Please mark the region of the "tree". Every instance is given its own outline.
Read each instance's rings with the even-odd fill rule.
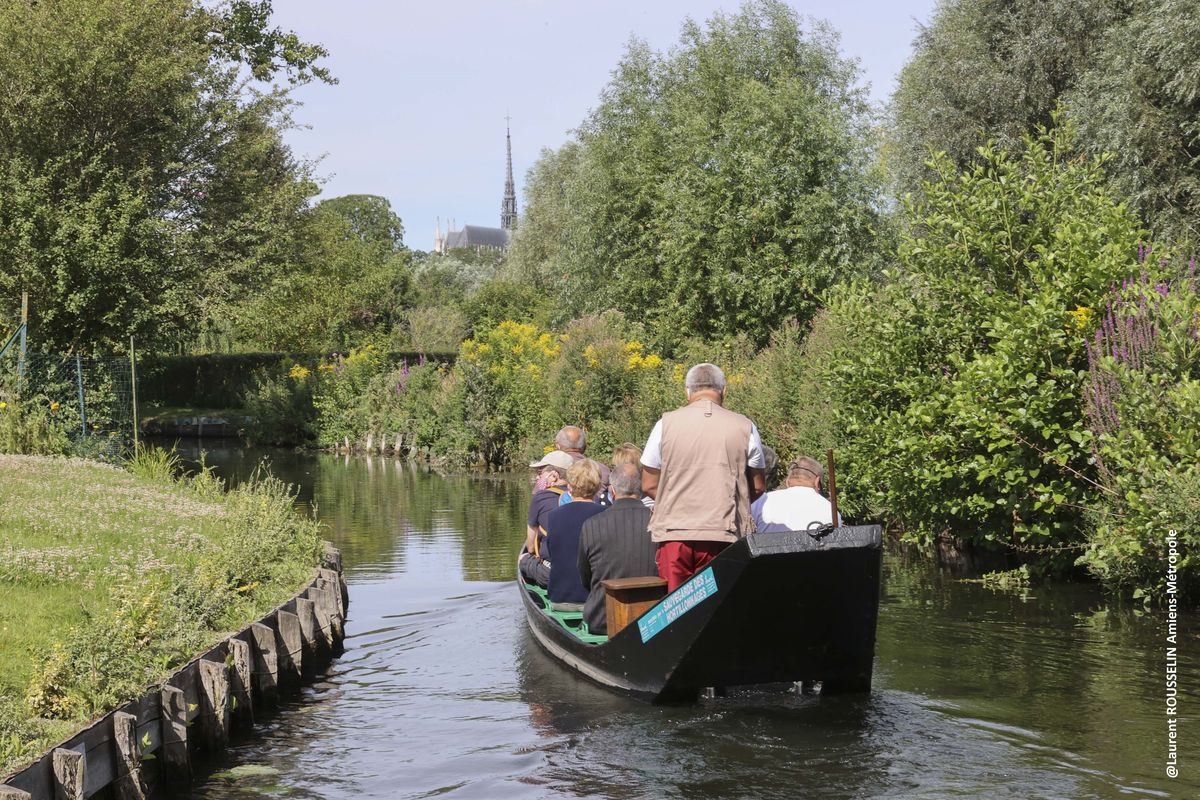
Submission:
[[[1160,238],[1171,242],[1183,252],[1193,252],[1200,242],[1200,65],[1200,17],[1190,0],[1155,0],[1137,5],[1137,12],[1109,27],[1091,68],[1083,75],[1067,98],[1067,107],[1079,127],[1081,148],[1092,154],[1109,153],[1108,170],[1116,186]]]
[[[671,345],[689,335],[726,336],[746,330],[762,342],[783,319],[810,319],[825,288],[866,266],[871,258],[876,195],[868,180],[868,111],[854,65],[838,54],[836,37],[822,25],[803,30],[794,12],[776,0],[758,0],[732,15],[717,14],[704,26],[688,20],[677,48],[663,55],[638,42],[631,43],[595,109],[580,127],[575,142],[543,159],[531,172],[533,192],[513,245],[516,267],[536,276],[559,295],[559,304],[577,313],[613,308],[650,327],[659,341]]]
[[[345,350],[365,344],[369,339],[387,336],[402,317],[410,298],[412,277],[411,256],[401,240],[403,226],[386,199],[369,195],[350,195],[322,201],[306,212],[296,238],[291,264],[236,309],[240,344],[270,350],[308,351]]]
[[[1114,0],[952,0],[941,5],[916,40],[914,55],[902,72],[892,104],[893,126],[885,157],[899,192],[920,192],[921,182],[932,177],[927,164],[931,152],[943,152],[962,170],[979,160],[978,147],[988,138],[1004,149],[1018,146],[1022,136],[1048,124],[1055,109],[1061,107],[1078,127],[1073,147],[1092,157],[1108,154],[1104,167],[1117,189],[1158,237],[1187,252],[1200,242],[1200,83],[1200,19],[1191,0],[1149,0],[1140,4]]]
[[[239,72],[246,66],[261,80],[284,75],[294,82],[329,77],[315,62],[326,52],[266,25],[270,3],[233,2],[210,10],[195,0],[8,0],[0,5],[0,259],[0,298],[28,290],[37,340],[55,350],[113,347],[133,333],[153,348],[189,338],[208,314],[268,278],[287,253],[286,245],[315,186],[281,140],[288,102],[285,89],[262,89]]]
[[[939,5],[930,24],[922,28],[914,43],[914,55],[902,70],[892,102],[894,129],[887,155],[899,192],[919,192],[922,181],[936,178],[926,165],[931,152],[945,153],[958,168],[965,169],[978,158],[977,150],[987,138],[1003,149],[1019,148],[1023,135],[1051,124],[1051,116],[1063,95],[1089,67],[1105,32],[1125,13],[1121,0],[951,0]]]
[[[1067,129],[1060,129],[1026,140],[1018,154],[984,146],[978,163],[962,174],[945,154],[933,159],[938,177],[905,209],[909,221],[897,253],[900,268],[885,274],[885,280],[837,292],[830,311],[844,336],[829,359],[833,370],[829,392],[845,468],[847,504],[862,512],[887,514],[912,539],[928,544],[947,531],[985,547],[1072,552],[1083,538],[1082,510],[1095,500],[1093,455],[1081,400],[1087,364],[1086,338],[1094,333],[1098,309],[1112,287],[1137,270],[1136,245],[1144,234],[1134,214],[1113,196],[1099,161],[1074,157]]]

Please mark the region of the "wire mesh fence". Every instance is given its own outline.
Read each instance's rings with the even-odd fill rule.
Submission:
[[[127,355],[105,356],[62,355],[20,351],[14,347],[0,356],[0,450],[31,451],[65,449],[75,454],[108,459],[117,459],[133,436],[134,414],[134,391],[130,360]]]

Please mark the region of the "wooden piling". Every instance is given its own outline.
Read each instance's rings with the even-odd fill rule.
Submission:
[[[199,662],[201,723],[200,728],[205,746],[212,752],[222,748],[227,742],[230,724],[230,696],[229,671],[224,662],[202,659]]]
[[[138,723],[135,715],[122,711],[117,711],[112,715],[113,735],[113,749],[116,767],[116,773],[113,785],[114,795],[118,800],[145,800],[146,796],[145,786],[141,779],[140,758],[137,733]]]
[[[230,684],[231,723],[241,727],[250,727],[253,723],[252,667],[253,662],[250,643],[238,637],[232,637],[229,641],[229,646],[231,659]]]
[[[278,660],[274,629],[260,623],[252,623],[249,627],[254,643],[254,658],[253,685],[262,698],[274,700],[277,696],[278,686]]]
[[[301,637],[304,650],[304,664],[306,669],[325,651],[324,638],[320,631],[315,611],[315,602],[305,597],[297,597],[292,606],[300,624]]]
[[[302,678],[302,642],[300,621],[297,615],[285,610],[278,610],[277,615],[277,648],[280,678],[280,683],[291,689],[299,688]]]
[[[85,774],[86,764],[85,753],[80,750],[60,748],[53,750],[52,763],[55,786],[54,792],[56,800],[85,800]]]
[[[161,742],[162,760],[166,774],[177,779],[190,780],[191,776],[190,756],[188,750],[188,705],[184,691],[167,683],[161,690]]]
[[[348,603],[340,552],[328,545],[310,582],[287,603],[177,670],[165,684],[122,706],[45,754],[25,769],[0,780],[0,800],[57,800],[64,798],[114,797],[118,800],[146,800],[158,782],[179,783],[192,779],[194,752],[215,752],[228,741],[231,725],[252,726],[254,704],[276,699],[281,681],[290,687],[297,685],[305,667],[310,674],[340,649]],[[154,758],[155,768],[148,775],[142,767],[145,758]]]

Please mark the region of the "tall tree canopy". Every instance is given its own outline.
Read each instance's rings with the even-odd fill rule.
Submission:
[[[290,244],[286,269],[278,270],[260,290],[248,296],[234,311],[238,344],[259,349],[291,351],[345,350],[371,338],[389,335],[409,301],[412,278],[411,254],[402,243],[403,225],[386,198],[370,195],[348,195],[324,200],[303,214]]]
[[[1192,249],[1200,240],[1200,72],[1200,19],[1192,0],[1149,0],[1137,3],[1120,0],[944,0],[916,40],[914,56],[902,71],[892,107],[894,125],[886,157],[900,192],[920,192],[922,181],[932,177],[926,164],[932,151],[945,153],[957,167],[966,169],[980,158],[978,149],[988,138],[1004,148],[1016,148],[1022,136],[1050,123],[1052,113],[1061,106],[1076,126],[1075,148],[1090,155],[1111,154],[1104,167],[1117,187],[1158,237]]]
[[[263,86],[260,81],[282,76],[293,82],[330,77],[316,64],[326,51],[268,25],[271,3],[238,1],[211,7],[194,0],[2,0],[0,8],[0,298],[7,310],[22,290],[29,291],[36,340],[61,350],[103,348],[134,333],[153,347],[189,337],[205,317],[265,279],[288,257],[287,241],[315,189],[305,165],[297,162],[281,139],[288,103],[285,90]]]
[[[805,30],[790,7],[774,0],[746,3],[737,14],[717,14],[704,25],[686,21],[678,46],[661,54],[634,40],[593,111],[563,150],[546,154],[530,172],[526,211],[512,248],[513,267],[556,293],[567,314],[614,308],[647,325],[667,345],[686,335],[719,336],[746,330],[762,341],[783,319],[811,317],[826,286],[863,266],[871,249],[875,195],[868,181],[868,110],[854,64],[840,56],[835,35],[819,24]]]

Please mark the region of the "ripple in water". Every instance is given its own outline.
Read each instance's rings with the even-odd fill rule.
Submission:
[[[660,708],[622,697],[577,677],[546,655],[529,635],[512,578],[512,558],[521,538],[528,489],[519,478],[438,477],[385,460],[275,454],[274,470],[300,485],[302,500],[315,505],[343,550],[352,599],[345,654],[300,699],[265,719],[253,738],[234,745],[217,769],[251,764],[274,768],[242,777],[212,777],[185,796],[210,799],[273,795],[300,798],[541,798],[545,797],[664,798],[1151,798],[1200,796],[1200,760],[1184,758],[1184,777],[1172,782],[1163,776],[1166,742],[1162,700],[1163,635],[1155,618],[1108,607],[1087,586],[1039,590],[1027,601],[955,581],[925,566],[887,555],[874,693],[865,697],[807,697],[775,691],[743,691],[695,706]],[[238,449],[208,457],[235,478],[258,460],[254,453]],[[1181,731],[1195,731],[1200,695],[1185,679]],[[1194,616],[1185,619],[1184,665],[1199,657]]]

